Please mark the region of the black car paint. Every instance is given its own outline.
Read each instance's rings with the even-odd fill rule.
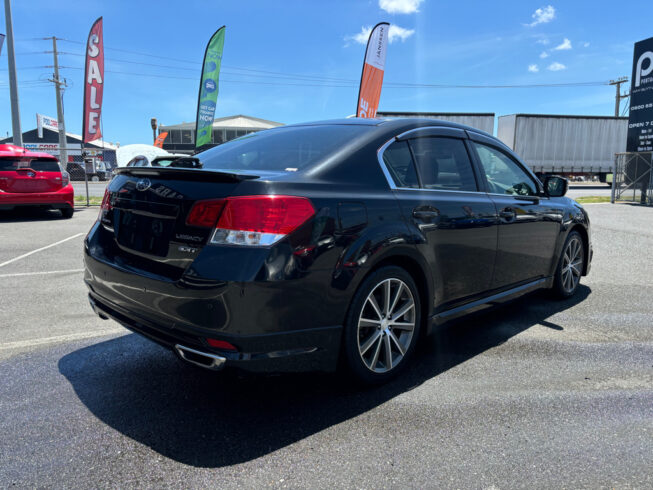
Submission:
[[[253,371],[333,370],[338,362],[343,322],[352,296],[363,279],[380,264],[393,263],[407,267],[422,290],[424,315],[428,328],[464,314],[512,298],[539,287],[549,286],[564,240],[572,228],[580,230],[587,239],[586,274],[592,257],[587,213],[568,198],[523,199],[488,195],[479,177],[479,193],[391,189],[379,163],[379,149],[400,134],[423,127],[418,133],[446,132],[489,142],[519,159],[498,140],[464,126],[433,120],[364,120],[354,119],[311,124],[368,124],[371,130],[325,161],[302,172],[269,174],[240,180],[217,176],[212,171],[184,170],[192,179],[179,177],[181,170],[142,169],[120,170],[108,186],[114,204],[135,208],[175,221],[176,228],[165,258],[156,258],[126,248],[116,240],[116,225],[109,218],[94,224],[85,241],[85,277],[92,306],[100,314],[169,347],[179,343],[207,352],[218,352],[228,359],[227,365]],[[184,226],[184,220],[195,200],[254,194],[295,195],[309,197],[317,213],[295,233],[273,246],[261,248],[206,244],[208,230]],[[219,351],[208,346],[205,338],[223,339],[237,346],[238,352]],[[499,209],[508,205],[527,220],[501,218]],[[152,185],[145,191],[137,191],[136,182],[148,177]],[[509,270],[495,273],[494,260]],[[165,204],[177,204],[175,212]],[[543,241],[551,244],[547,254]]]

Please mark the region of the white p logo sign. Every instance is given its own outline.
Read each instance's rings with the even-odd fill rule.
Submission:
[[[637,62],[636,69],[635,73],[636,73],[635,87],[639,87],[641,78],[647,76],[653,72],[653,52],[649,51],[645,51],[639,58]],[[643,65],[646,59],[649,63],[647,68],[643,70]]]

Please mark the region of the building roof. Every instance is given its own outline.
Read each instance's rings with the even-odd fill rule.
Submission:
[[[267,129],[282,126],[282,123],[244,115],[234,115],[231,116],[214,119],[213,126],[215,128],[253,129]],[[174,129],[195,129],[195,122],[185,123],[170,125],[160,125],[159,129],[162,131]]]
[[[105,149],[112,150],[116,150],[118,147],[118,145],[98,139],[88,143],[85,143],[85,145],[93,145],[97,147],[101,147]],[[66,132],[66,136],[77,139],[81,141],[83,136],[77,134]],[[47,129],[49,128],[44,128],[44,130]]]
[[[23,142],[28,144],[41,143],[49,143],[58,144],[58,131],[44,127],[43,130],[43,138],[39,138],[37,129],[34,129],[23,132],[22,136]],[[101,140],[96,140],[85,144],[89,148],[99,149],[103,148],[107,150],[115,150],[118,146],[112,143]],[[82,136],[74,133],[66,132],[67,144],[81,144]],[[9,143],[13,142],[13,137],[11,136],[5,138],[0,138],[0,143]]]

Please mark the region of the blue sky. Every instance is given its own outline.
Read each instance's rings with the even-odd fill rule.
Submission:
[[[612,115],[614,108],[614,86],[491,89],[391,87],[391,83],[472,85],[539,84],[604,81],[631,74],[633,42],[652,36],[650,0],[632,1],[619,6],[607,1],[542,2],[538,1],[454,2],[441,0],[257,1],[131,1],[67,0],[63,2],[12,0],[22,129],[34,129],[36,112],[56,117],[53,85],[38,81],[51,77],[52,54],[41,54],[51,49],[51,41],[34,39],[53,35],[73,42],[59,41],[58,49],[67,53],[61,56],[62,74],[71,83],[64,97],[67,130],[81,133],[83,61],[84,45],[92,22],[103,15],[106,66],[103,117],[105,139],[123,144],[151,142],[150,117],[168,125],[195,119],[201,63],[205,45],[214,31],[224,23],[227,27],[216,117],[245,114],[286,123],[343,117],[354,113],[365,46],[359,43],[367,27],[384,20],[392,23],[394,36],[388,50],[380,110],[444,112],[545,113]],[[11,132],[6,45],[0,58],[0,136]],[[4,9],[0,13],[0,33],[5,31]],[[141,56],[134,51],[159,57]]]

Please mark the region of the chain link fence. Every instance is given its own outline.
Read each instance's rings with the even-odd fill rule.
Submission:
[[[620,153],[616,154],[614,167],[611,198],[611,202],[620,201],[626,201],[635,202],[646,205],[653,205],[653,152],[641,152],[637,153]]]
[[[68,162],[63,167],[68,173],[75,192],[75,206],[89,206],[100,205],[106,187],[112,176],[112,171],[117,165],[114,150],[104,150],[97,148],[85,148],[83,157],[80,147],[67,147]]]

